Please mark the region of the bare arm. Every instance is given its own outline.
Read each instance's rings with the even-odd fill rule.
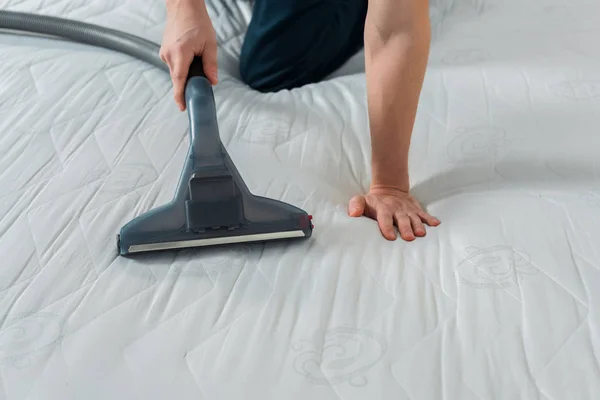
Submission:
[[[372,183],[368,194],[351,198],[349,205],[349,215],[356,217],[365,215],[376,220],[384,237],[390,240],[396,239],[395,225],[403,239],[411,241],[426,234],[424,225],[437,226],[441,222],[426,212],[409,193],[410,185],[408,169],[408,158],[412,132],[428,59],[430,42],[430,27],[428,7],[428,0],[370,0],[365,30],[365,56],[368,108],[372,149]]]
[[[370,0],[365,32],[365,57],[369,114],[372,148],[372,168],[373,178],[372,187],[392,187],[408,192],[409,187],[408,164],[408,152],[418,103],[428,59],[430,42],[430,24],[427,0]]]

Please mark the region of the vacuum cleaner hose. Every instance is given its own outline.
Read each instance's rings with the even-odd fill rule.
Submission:
[[[120,52],[155,66],[162,70],[169,72],[168,66],[159,57],[160,46],[155,43],[133,35],[107,28],[82,22],[65,19],[57,17],[19,12],[0,10],[0,29],[14,30],[53,36],[77,42]]]

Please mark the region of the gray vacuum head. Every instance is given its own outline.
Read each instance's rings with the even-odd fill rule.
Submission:
[[[284,239],[309,238],[313,231],[312,217],[301,209],[281,201],[253,195],[246,186],[220,139],[213,92],[210,83],[203,73],[201,58],[196,58],[192,63],[185,91],[185,95],[190,125],[190,147],[175,195],[171,202],[141,215],[124,225],[117,237],[118,252],[122,255],[152,251],[247,242],[259,242]]]

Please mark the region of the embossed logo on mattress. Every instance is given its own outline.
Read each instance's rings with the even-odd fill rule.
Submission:
[[[369,383],[365,375],[381,358],[386,351],[387,345],[383,338],[377,336],[370,331],[349,327],[339,327],[325,332],[317,331],[313,336],[312,340],[305,340],[295,343],[292,347],[298,354],[294,361],[294,368],[296,372],[304,376],[307,381],[313,384],[324,385],[334,385],[346,382],[354,386],[363,386]]]
[[[474,247],[467,248],[467,252],[471,253],[463,261],[459,263],[456,269],[456,276],[459,282],[468,286],[479,289],[503,289],[518,283],[520,279],[528,276],[537,274],[538,270],[532,265],[531,260],[528,254],[505,245],[500,245],[481,249]]]
[[[586,202],[589,206],[594,207],[600,207],[600,191],[590,191],[592,192],[585,193],[580,196],[581,199]]]
[[[564,81],[550,86],[550,90],[558,96],[573,100],[588,100],[600,98],[600,81],[590,80],[575,80],[571,81]]]
[[[52,349],[62,338],[63,332],[63,322],[61,317],[55,314],[44,312],[33,314],[21,314],[7,317],[0,326],[0,365],[10,365],[17,368],[25,368],[29,366],[34,358],[39,355],[44,351]]]
[[[265,144],[280,145],[290,139],[291,133],[292,120],[282,115],[277,115],[269,112],[267,115],[258,115],[244,121],[240,122],[239,133],[241,130],[240,140],[256,144]]]
[[[506,137],[506,132],[503,128],[482,126],[476,126],[472,127],[465,127],[455,130],[456,136],[449,144],[447,148],[447,153],[452,162],[457,163],[467,163],[490,159],[494,160],[502,156],[510,147],[511,143]]]

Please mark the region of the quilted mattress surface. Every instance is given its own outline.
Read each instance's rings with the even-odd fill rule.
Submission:
[[[592,400],[600,398],[600,50],[597,0],[432,0],[431,11],[434,39],[411,148],[411,174],[415,196],[443,223],[413,243],[384,241],[374,221],[347,217],[347,200],[369,188],[370,153],[361,52],[326,81],[289,92],[258,94],[245,87],[237,72],[239,50],[252,10],[248,1],[207,0],[220,44],[221,82],[215,89],[222,138],[252,191],[298,205],[314,215],[314,238],[297,244],[272,243],[152,254],[130,259],[116,257],[115,234],[127,220],[171,199],[188,148],[187,116],[174,105],[169,76],[141,62],[110,51],[33,36],[0,34],[0,399],[323,399]],[[0,8],[63,16],[131,32],[160,43],[165,16],[163,0],[0,0]]]

